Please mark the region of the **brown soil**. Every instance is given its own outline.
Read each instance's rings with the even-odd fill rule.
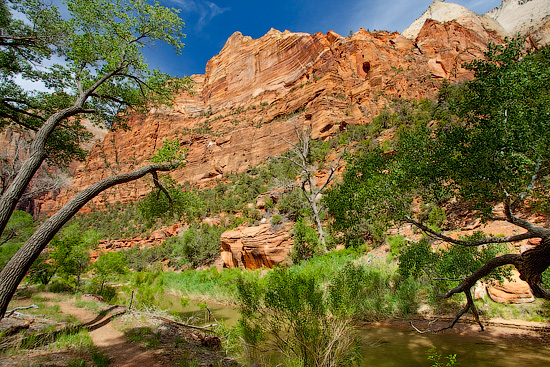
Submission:
[[[440,331],[440,333],[454,333],[464,335],[471,335],[477,338],[488,339],[502,338],[505,339],[514,339],[537,340],[550,341],[550,327],[548,323],[519,320],[510,320],[498,319],[482,320],[484,328],[481,332],[479,325],[472,320],[465,319],[459,321],[453,328]],[[422,331],[429,329],[436,329],[449,323],[452,319],[449,317],[440,317],[431,319],[419,318],[412,320],[396,320],[386,323],[373,323],[379,325],[400,327],[411,329],[411,322],[417,328]]]
[[[61,312],[72,315],[85,325],[90,329],[89,334],[95,346],[99,348],[110,360],[110,366],[115,367],[131,367],[146,366],[157,367],[166,366],[161,361],[154,351],[145,349],[134,343],[129,342],[124,334],[113,327],[112,319],[117,316],[116,307],[111,309],[104,315],[99,315],[91,311],[76,307],[70,303],[63,302],[59,304]],[[125,312],[124,309],[119,312]]]
[[[103,311],[97,312],[74,306],[76,301],[72,298],[60,301],[58,295],[43,292],[40,296],[52,304],[58,305],[61,313],[75,317],[88,331],[94,345],[103,354],[109,358],[111,367],[157,367],[184,365],[194,362],[198,366],[237,366],[236,362],[226,356],[218,345],[210,346],[205,346],[203,337],[198,331],[185,328],[167,319],[150,314],[142,314],[138,312],[130,312],[122,306],[111,306],[87,297],[86,301],[97,302],[99,307]],[[91,357],[84,352],[73,348],[59,351],[52,351],[45,347],[27,350],[10,356],[0,356],[0,367],[41,366],[66,366],[68,362],[81,358],[89,361]],[[2,321],[3,327],[22,321],[11,318],[6,318]],[[37,318],[28,314],[29,319],[23,322],[35,324]],[[137,335],[140,342],[129,341],[129,335]]]

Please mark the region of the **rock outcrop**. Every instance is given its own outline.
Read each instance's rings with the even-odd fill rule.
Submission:
[[[271,268],[286,261],[290,251],[292,243],[291,235],[289,234],[290,224],[275,226],[267,224],[251,227],[241,227],[223,233],[221,237],[221,257],[224,267],[229,268],[241,267],[249,269],[255,269],[263,267]]]
[[[500,6],[487,13],[486,16],[496,20],[502,26],[509,36],[515,36],[519,34],[529,37],[536,47],[550,43],[550,1],[546,0],[504,0]]]
[[[127,122],[129,130],[110,131],[105,138],[94,145],[86,162],[75,166],[72,184],[55,197],[40,202],[43,214],[62,206],[77,192],[97,181],[117,173],[130,171],[143,165],[165,139],[177,139],[187,150],[186,165],[170,174],[179,182],[204,183],[223,178],[225,174],[241,172],[289,149],[288,141],[296,140],[295,128],[306,125],[312,128],[312,137],[324,139],[352,124],[367,124],[394,98],[418,99],[434,97],[442,80],[464,80],[472,77],[471,72],[461,67],[464,63],[482,57],[489,43],[501,43],[506,35],[524,26],[525,20],[514,22],[511,15],[517,7],[508,0],[499,8],[485,15],[478,15],[458,5],[435,0],[426,13],[401,34],[382,31],[368,32],[362,29],[348,38],[332,32],[311,34],[272,30],[259,39],[253,39],[236,32],[228,39],[222,50],[207,63],[204,75],[194,75],[193,93],[183,93],[177,97],[173,106],[155,106],[145,115],[132,115]],[[276,229],[265,223],[257,227],[240,228],[222,234],[222,258],[225,266],[255,268],[275,265],[286,260],[292,241],[286,227]],[[96,205],[118,202],[133,202],[145,196],[150,190],[151,180],[141,180],[112,188],[93,200]],[[525,0],[519,5],[528,18],[530,9],[543,9],[547,15],[536,17],[538,25],[528,28],[536,42],[546,42],[548,0]],[[103,247],[118,248],[137,245],[152,245],[161,242],[163,238],[150,238],[145,241],[137,239],[107,243]]]
[[[494,34],[500,37],[513,37],[519,34],[528,37],[535,48],[550,43],[550,2],[546,0],[503,0],[500,6],[484,14],[477,14],[460,5],[439,0],[434,0],[430,7],[402,33],[408,39],[415,40],[426,21],[433,20],[443,23],[454,21],[471,30],[481,35],[488,33]]]
[[[461,65],[480,56],[490,42],[502,42],[488,32],[481,35],[455,22],[442,23],[431,21],[424,24],[415,43],[396,33],[359,31],[350,37],[342,37],[333,32],[313,34],[272,31],[255,41],[236,32],[219,54],[209,61],[205,76],[194,76],[194,94],[180,94],[172,107],[155,107],[147,115],[132,115],[128,121],[129,131],[112,131],[91,150],[88,161],[78,167],[70,188],[57,196],[55,205],[62,205],[76,192],[96,181],[119,172],[130,171],[145,163],[165,139],[178,139],[188,151],[186,166],[171,174],[178,182],[203,182],[222,177],[224,173],[241,172],[287,150],[289,146],[284,140],[295,140],[294,126],[311,125],[314,138],[325,138],[351,124],[367,124],[394,98],[420,99],[434,96],[443,77],[453,80],[472,77]],[[114,188],[94,200],[96,204],[133,201],[142,197],[148,192],[150,185],[145,179]],[[53,203],[46,203],[45,207],[51,208]]]
[[[404,37],[414,40],[418,35],[424,24],[428,20],[434,20],[438,22],[445,23],[450,21],[454,21],[471,30],[481,35],[485,33],[496,33],[500,35],[507,35],[506,31],[500,23],[495,18],[488,15],[480,15],[460,5],[454,3],[438,0],[434,0],[428,9],[406,29],[402,33]]]

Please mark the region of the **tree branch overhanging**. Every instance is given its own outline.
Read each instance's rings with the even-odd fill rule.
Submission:
[[[483,326],[479,318],[480,317],[471,294],[471,289],[478,281],[487,276],[496,269],[503,266],[510,265],[514,266],[520,274],[520,279],[526,281],[530,287],[532,292],[535,297],[550,300],[550,291],[547,290],[542,283],[542,274],[550,265],[550,236],[542,239],[541,244],[520,254],[507,254],[495,257],[487,262],[467,277],[461,281],[461,283],[444,294],[438,294],[438,296],[444,299],[449,298],[458,293],[465,293],[467,300],[466,305],[457,314],[452,322],[446,325],[436,329],[428,329],[421,332],[436,332],[452,328],[465,313],[471,310],[475,321],[480,325],[481,330],[483,330]]]
[[[114,186],[136,180],[148,174],[153,174],[160,171],[168,171],[177,167],[179,162],[172,164],[155,164],[146,166],[132,172],[112,176],[102,180],[90,186],[79,193],[74,197],[58,211],[43,223],[9,261],[0,272],[0,319],[3,318],[9,302],[19,284],[32,264],[49,242],[67,221],[72,217],[87,203],[103,191]]]
[[[536,238],[540,238],[542,233],[536,232],[528,232],[518,235],[511,236],[505,237],[489,237],[482,239],[474,241],[465,241],[452,238],[441,233],[433,230],[427,226],[422,223],[415,220],[408,216],[405,219],[406,222],[412,224],[426,233],[431,236],[450,243],[463,246],[470,247],[480,246],[488,244],[507,243],[511,242],[515,242],[527,239]],[[540,228],[540,230],[547,230]],[[540,227],[535,227],[538,229]]]

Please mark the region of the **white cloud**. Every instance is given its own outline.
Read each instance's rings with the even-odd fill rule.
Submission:
[[[14,77],[13,81],[25,90],[28,91],[50,92],[52,92],[52,90],[48,89],[43,82],[39,82],[33,81],[27,79],[23,79],[20,75]]]
[[[16,75],[13,80],[17,84],[27,91],[31,91],[52,92],[52,90],[47,88],[43,82],[38,81],[34,81],[22,78],[21,75]],[[63,66],[67,66],[67,63],[63,57],[55,56],[50,57],[52,58],[42,60],[42,64],[33,66],[38,70],[47,71],[52,65],[58,64]]]
[[[194,13],[198,15],[197,28],[200,30],[214,18],[219,15],[231,9],[229,8],[221,8],[216,4],[210,1],[204,0],[168,0],[178,6],[182,11],[189,13]]]

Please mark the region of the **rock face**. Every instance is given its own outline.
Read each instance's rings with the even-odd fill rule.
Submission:
[[[256,40],[236,32],[229,38],[220,53],[209,60],[206,66],[206,78],[203,96],[208,102],[208,107],[217,110],[226,107],[231,107],[236,103],[246,103],[251,97],[253,98],[268,90],[284,92],[285,86],[291,85],[304,75],[323,52],[330,48],[331,42],[340,37],[336,35],[331,37],[320,34],[293,33],[286,31],[282,33],[272,28],[267,34]]]
[[[490,32],[495,32],[501,35],[507,35],[506,31],[500,23],[495,18],[488,15],[479,15],[472,11],[460,5],[449,2],[434,0],[430,7],[425,11],[421,17],[416,20],[406,29],[402,33],[405,37],[414,40],[418,35],[426,20],[434,20],[442,23],[454,21],[479,34]]]
[[[132,115],[127,122],[129,130],[110,131],[104,139],[93,146],[86,162],[75,167],[75,174],[70,186],[54,198],[40,202],[43,214],[60,207],[77,192],[97,181],[115,174],[130,171],[144,165],[165,139],[177,139],[187,151],[186,165],[170,174],[179,182],[205,183],[222,178],[227,173],[242,172],[264,161],[268,157],[278,155],[290,149],[285,140],[295,141],[295,127],[308,126],[312,128],[312,137],[324,139],[352,124],[367,124],[394,98],[418,99],[433,97],[444,78],[452,81],[472,78],[472,73],[462,68],[463,63],[482,57],[489,43],[500,43],[508,32],[519,27],[510,17],[516,7],[512,1],[505,1],[501,7],[486,15],[478,15],[458,5],[436,0],[422,17],[403,33],[369,32],[361,29],[350,37],[343,37],[333,32],[311,34],[272,30],[259,39],[253,39],[236,32],[227,41],[222,50],[207,63],[204,75],[195,75],[193,93],[183,93],[177,97],[173,106],[156,106],[144,115]],[[242,228],[224,233],[222,237],[222,258],[226,267],[244,266],[250,268],[272,266],[285,260],[291,244],[288,229],[275,229],[266,224],[256,227]],[[143,179],[109,189],[93,200],[95,205],[139,200],[150,191],[152,180]],[[520,9],[535,9],[548,0],[533,0]],[[537,34],[544,34],[550,29],[540,26]]]
[[[252,227],[240,227],[234,230],[224,232],[221,237],[221,256],[224,267],[228,268],[243,267],[249,269],[255,269],[263,267],[271,268],[286,261],[292,244],[292,240],[289,232],[290,224],[274,227],[268,223],[263,225]]]
[[[527,283],[519,279],[519,275],[515,270],[511,281],[506,280],[493,286],[487,286],[487,292],[489,296],[494,302],[503,303],[512,303],[516,304],[523,303],[529,303],[534,302],[535,299]]]
[[[427,20],[433,20],[444,23],[454,21],[479,34],[489,33],[496,34],[502,37],[513,37],[519,34],[527,36],[535,47],[539,47],[550,42],[550,2],[546,0],[503,0],[500,6],[485,14],[481,15],[475,13],[460,5],[439,0],[434,0],[424,14],[403,31],[402,35],[414,41]]]
[[[536,46],[541,46],[550,42],[550,1],[546,0],[504,0],[501,5],[485,15],[496,20],[505,30],[510,37],[519,34],[529,37]]]
[[[132,115],[128,121],[129,131],[112,131],[91,150],[88,161],[78,167],[71,186],[57,197],[55,203],[44,203],[47,208],[63,204],[76,192],[93,183],[116,173],[129,171],[143,165],[165,139],[177,139],[188,150],[186,166],[171,174],[179,182],[203,182],[222,177],[224,173],[241,172],[258,164],[270,156],[279,155],[290,147],[283,139],[295,140],[294,126],[310,125],[313,138],[325,138],[349,124],[367,124],[394,98],[418,99],[434,96],[443,77],[453,80],[472,77],[461,65],[480,56],[489,42],[502,42],[490,33],[479,34],[454,22],[441,23],[429,20],[421,29],[415,43],[397,33],[359,31],[351,37],[342,37],[333,32],[312,34],[271,31],[256,41],[237,33],[230,37],[222,51],[209,62],[204,76],[195,76],[194,94],[180,94],[173,106],[153,108],[147,115]],[[150,182],[141,180],[114,188],[96,198],[95,203],[100,205],[109,202],[129,202],[143,197],[149,190]]]
[[[101,240],[97,249],[90,252],[91,261],[93,262],[102,254],[109,251],[114,251],[125,250],[137,246],[141,249],[161,245],[167,238],[177,236],[186,229],[179,224],[175,224],[169,227],[163,227],[151,233],[149,237],[145,238],[140,237],[111,240]]]

